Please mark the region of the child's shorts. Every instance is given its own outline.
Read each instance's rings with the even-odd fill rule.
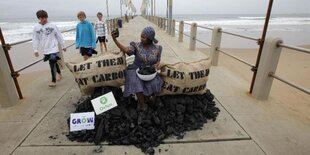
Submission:
[[[97,39],[97,41],[101,42],[99,43],[103,43],[107,42],[106,36],[99,36]]]
[[[58,51],[57,53],[45,54],[43,59],[44,63],[45,61],[49,61],[53,63],[55,63],[59,60],[61,59]]]
[[[80,53],[83,57],[84,56],[86,55],[90,57],[94,54],[97,54],[97,50],[96,52],[95,50],[91,48],[87,48],[81,47],[80,49]]]

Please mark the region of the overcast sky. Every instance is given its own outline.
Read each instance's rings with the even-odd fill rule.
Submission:
[[[0,18],[30,18],[35,17],[35,12],[39,9],[44,9],[48,11],[50,16],[61,17],[75,16],[78,11],[83,10],[89,15],[94,16],[99,11],[106,12],[106,0],[0,0]],[[174,4],[173,8],[174,14],[264,14],[266,11],[268,0],[174,0]],[[279,14],[304,13],[310,14],[310,0],[275,0],[274,5],[273,14]],[[113,15],[120,15],[120,11],[119,0],[109,0],[110,14]],[[166,6],[166,0],[156,0],[156,14],[165,14]],[[140,7],[143,0],[132,0],[138,11],[140,14]]]

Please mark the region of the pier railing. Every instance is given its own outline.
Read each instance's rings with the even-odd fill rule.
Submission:
[[[23,95],[17,79],[20,75],[21,72],[43,61],[43,59],[39,59],[16,70],[14,69],[12,61],[9,52],[11,48],[13,48],[18,45],[26,43],[32,41],[32,39],[27,39],[20,41],[12,43],[6,43],[1,29],[0,27],[0,39],[1,43],[0,52],[0,81],[4,82],[3,87],[0,88],[0,96],[4,96],[6,98],[1,98],[1,102],[2,106],[12,106],[18,103],[18,99],[23,99]],[[117,17],[119,18],[114,18],[107,20],[106,19],[107,29],[108,33],[117,28],[119,28],[118,20],[122,19],[122,23],[125,23],[126,21],[125,17]],[[61,59],[58,63],[59,63],[62,70],[65,65],[65,60],[63,54],[63,49],[62,51],[60,44],[59,47],[59,51]],[[61,31],[61,33],[65,33],[75,31],[75,28],[71,29],[67,30]],[[73,43],[69,45],[64,48],[68,49],[75,45],[75,43]],[[132,19],[132,17],[128,15],[128,20]]]
[[[168,31],[168,19],[163,17],[149,16],[144,16],[149,20],[165,31],[174,38],[177,31],[178,35],[178,42],[184,42],[184,36],[189,37],[189,49],[194,51],[196,48],[196,43],[198,42],[210,48],[210,52],[211,62],[213,66],[217,66],[219,59],[219,53],[224,54],[250,67],[250,69],[254,72],[255,76],[254,81],[252,81],[251,88],[250,92],[254,95],[253,96],[260,100],[264,100],[268,99],[272,85],[273,79],[276,79],[288,85],[309,95],[310,95],[309,89],[284,79],[276,74],[275,74],[279,59],[282,48],[286,48],[307,54],[310,54],[310,49],[303,48],[291,45],[284,44],[281,39],[271,37],[265,38],[265,32],[262,38],[257,38],[237,33],[229,32],[224,30],[220,27],[209,27],[198,25],[195,23],[189,23],[181,21],[172,20],[172,24],[171,32]],[[221,48],[222,33],[223,34],[229,35],[233,36],[256,42],[259,47],[259,52],[256,64],[247,61]],[[211,43],[207,43],[201,40],[197,39],[197,30],[198,28],[207,30],[212,31]],[[184,33],[184,26],[190,26],[190,33],[188,34]],[[176,28],[176,21],[179,25],[178,31]],[[265,27],[264,31],[266,31]]]
[[[29,64],[17,70],[14,69],[11,59],[10,55],[9,50],[15,46],[26,43],[32,41],[32,39],[28,39],[12,43],[7,44],[4,39],[4,37],[2,33],[2,31],[0,28],[0,37],[2,48],[0,48],[0,52],[5,54],[6,62],[7,60],[7,65],[4,65],[8,67],[9,71],[10,74],[13,79],[14,84],[16,88],[16,89],[19,99],[22,99],[23,97],[19,84],[17,79],[22,71],[44,60],[42,59],[36,60],[36,61]],[[62,67],[63,65],[64,67],[64,61],[63,56],[62,49],[59,49],[60,54],[61,58],[62,58],[60,63]],[[70,32],[75,30],[75,29],[76,28],[67,30],[60,32],[63,33]],[[74,45],[75,44],[65,47],[68,48]]]

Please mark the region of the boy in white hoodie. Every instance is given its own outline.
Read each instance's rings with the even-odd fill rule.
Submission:
[[[33,33],[33,45],[34,53],[36,57],[39,57],[39,52],[42,52],[44,55],[44,61],[49,61],[51,71],[52,79],[50,85],[49,83],[49,87],[55,87],[56,85],[56,73],[57,71],[58,75],[57,81],[61,80],[62,76],[61,77],[61,72],[58,64],[57,63],[58,60],[60,60],[59,52],[58,47],[58,43],[59,43],[64,51],[66,51],[65,46],[65,42],[57,26],[52,24],[48,23],[48,16],[47,12],[43,10],[39,10],[36,14],[38,19],[39,19],[39,23],[34,26]]]

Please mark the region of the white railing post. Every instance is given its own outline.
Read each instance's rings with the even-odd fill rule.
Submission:
[[[156,17],[156,23],[159,28],[159,24],[158,17]]]
[[[110,33],[110,29],[109,20],[106,20],[107,31],[109,35]]]
[[[16,105],[18,102],[18,96],[16,88],[13,80],[11,76],[11,71],[10,71],[8,63],[6,59],[5,53],[2,46],[0,46],[0,99],[1,97],[0,105],[3,107],[8,107]]]
[[[197,30],[197,24],[196,23],[192,23],[191,26],[190,38],[190,42],[189,49],[193,51],[196,50],[196,44]]]
[[[163,29],[164,31],[166,27],[166,23],[164,17],[163,19]]]
[[[170,20],[166,19],[166,33],[170,34],[169,29],[169,24],[170,26],[169,22],[169,21]]]
[[[165,27],[165,24],[164,19],[163,17],[161,23],[162,21],[162,28],[164,31]]]
[[[114,19],[111,19],[111,26],[112,30],[116,30],[115,29]]]
[[[115,28],[118,28],[118,25],[116,17],[114,20],[115,26]]]
[[[114,28],[113,25],[113,20],[111,19],[109,20],[110,28],[111,33],[112,32]]]
[[[162,29],[165,30],[165,20],[166,19],[162,18],[162,25],[163,25]]]
[[[118,28],[117,24],[117,20],[115,19],[113,19],[114,27],[114,29]]]
[[[65,64],[63,50],[61,45],[59,44],[58,43],[58,48],[61,61],[60,59],[58,62],[58,63],[60,67],[61,71],[62,70],[65,68]]]
[[[173,37],[175,37],[175,29],[176,21],[174,19],[172,22],[171,35]]]
[[[156,21],[159,28],[160,26],[159,21],[159,17],[156,17]]]
[[[269,74],[271,72],[275,73],[277,67],[281,52],[282,48],[277,45],[283,41],[279,38],[277,38],[270,37],[265,40],[262,53],[257,71],[256,79],[254,85],[252,95],[259,100],[267,100],[269,96],[273,81],[273,77],[270,77]]]
[[[118,22],[118,18],[115,19],[116,28],[119,28]]]
[[[210,52],[211,59],[211,63],[213,66],[217,66],[218,64],[219,55],[219,51],[216,49],[220,48],[222,32],[221,33],[221,29],[220,27],[216,27],[213,29],[212,36]]]
[[[118,28],[117,19],[114,19],[115,29]]]
[[[159,25],[158,24],[158,18],[159,17],[155,16],[155,24]]]
[[[165,27],[163,26],[165,26],[164,22],[164,18],[162,18],[162,28],[164,31]]]
[[[115,22],[113,18],[111,21],[112,23],[112,27],[114,31],[115,29]]]
[[[179,40],[177,41],[182,42],[183,42],[183,38],[184,26],[184,21],[180,21],[179,26]]]

